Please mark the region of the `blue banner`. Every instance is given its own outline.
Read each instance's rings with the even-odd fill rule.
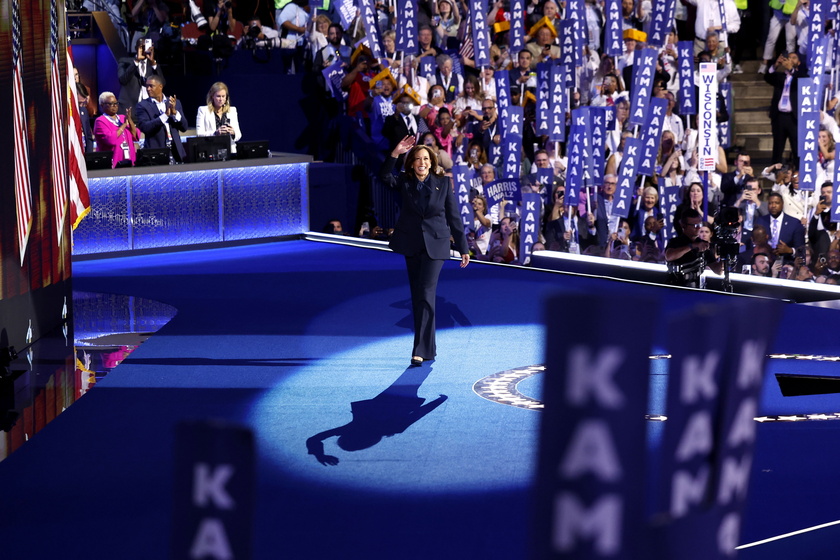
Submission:
[[[558,25],[558,35],[560,38],[560,47],[561,53],[559,61],[565,68],[567,73],[574,77],[574,69],[577,65],[577,51],[574,40],[574,21],[566,19],[561,21]]]
[[[526,7],[525,0],[511,0],[510,5],[510,26],[509,37],[509,51],[512,57],[517,57],[519,52],[526,47],[525,37],[527,34],[525,27],[525,17]]]
[[[183,422],[175,427],[173,505],[171,552],[173,558],[252,558],[252,549],[256,480],[256,465],[253,433],[246,428],[207,422]]]
[[[667,40],[668,33],[673,29],[676,0],[658,0],[653,2],[653,5],[647,44],[659,48],[664,47]]]
[[[694,78],[694,66],[693,45],[693,41],[678,41],[678,64],[679,96],[678,111],[680,115],[693,115],[697,114],[697,105]]]
[[[561,142],[565,140],[566,135],[565,124],[566,126],[567,98],[567,91],[565,87],[564,66],[557,64],[552,64],[550,72],[550,94],[551,98],[550,109],[550,122],[548,135],[551,142]]]
[[[630,207],[635,190],[635,185],[637,174],[636,170],[642,151],[641,140],[629,136],[625,141],[624,157],[622,159],[619,169],[617,187],[613,204],[613,210],[612,215],[626,218],[628,216]]]
[[[817,172],[819,164],[819,152],[818,141],[820,118],[820,111],[800,111],[797,124],[798,130],[799,182],[800,191],[812,191],[816,190]]]
[[[624,50],[623,35],[623,21],[621,4],[621,0],[606,0],[605,13],[604,52],[610,56],[618,56],[622,55]]]
[[[333,97],[338,100],[344,100],[348,97],[348,93],[341,88],[341,83],[346,74],[343,65],[342,59],[337,57],[334,63],[321,71],[327,86]]]
[[[808,64],[812,77],[816,78],[826,73],[829,47],[829,38],[823,35],[814,39],[809,45]]]
[[[655,557],[689,560],[722,560],[732,558],[740,537],[740,517],[748,486],[755,438],[758,399],[763,380],[768,348],[775,335],[781,309],[778,302],[744,302],[723,306],[698,308],[669,321],[668,332],[677,334],[669,341],[670,365],[667,402],[667,421],[663,426],[660,510],[670,521],[653,540],[664,545]],[[691,330],[691,338],[681,334]]]
[[[572,34],[575,51],[578,53],[587,42],[585,7],[584,0],[567,0],[566,7],[566,15],[565,19],[572,22]],[[582,57],[579,55],[574,63],[578,66],[582,65]]]
[[[417,0],[397,0],[397,7],[396,46],[396,50],[401,51],[407,55],[411,55],[416,53],[418,49],[417,34]],[[345,24],[343,28],[348,29],[350,24]]]
[[[352,22],[356,15],[356,4],[355,0],[338,0],[336,7],[340,17],[343,29],[347,29],[350,28]]]
[[[518,178],[507,178],[492,182],[484,186],[484,195],[487,201],[488,208],[498,204],[503,200],[516,201],[520,201],[522,197],[520,181]]]
[[[631,92],[631,111],[627,121],[634,125],[640,125],[644,124],[645,119],[652,91],[655,69],[656,60],[658,54],[657,49],[646,47],[635,52],[635,61],[633,67],[633,84]]]
[[[502,150],[502,160],[501,173],[503,178],[519,178],[521,174],[522,144],[522,135],[516,134],[504,134],[501,146]],[[511,108],[512,111],[517,108]]]
[[[665,179],[660,176],[658,180],[660,195],[660,205],[662,212],[662,216],[664,220],[664,235],[665,239],[672,239],[676,234],[673,218],[677,207],[681,203],[679,192],[682,187],[678,184],[670,186],[665,186]]]
[[[821,40],[826,40],[825,29],[829,8],[830,0],[811,0],[809,7],[809,16],[807,38],[805,42],[808,67],[812,72],[812,77],[824,72],[827,49],[827,42],[822,42],[822,52],[820,53]],[[818,65],[822,67],[817,71]]]
[[[469,167],[465,165],[455,165],[451,170],[455,192],[458,203],[459,211],[465,231],[470,231],[474,230],[474,211],[470,201],[470,179],[471,171]]]
[[[592,161],[591,172],[593,185],[602,185],[605,166],[606,141],[608,128],[607,120],[609,115],[614,113],[614,108],[602,107],[590,107],[589,108],[591,123],[591,155]]]
[[[551,68],[552,64],[548,62],[537,63],[537,96],[536,119],[536,134],[539,136],[546,136],[550,134],[551,115],[550,114],[551,92]]]
[[[366,38],[368,39],[368,46],[371,50],[372,55],[378,59],[384,56],[384,52],[381,46],[380,37],[380,32],[378,26],[377,15],[373,0],[359,0],[359,5],[360,15],[365,31]]]
[[[518,259],[520,263],[525,264],[529,261],[533,244],[539,240],[542,209],[542,197],[537,193],[521,193],[522,205],[521,207],[522,215],[519,226],[520,236],[519,257]]]
[[[636,170],[639,175],[654,176],[656,160],[658,154],[661,141],[661,131],[667,109],[668,103],[666,98],[651,98],[646,121],[641,131],[642,154]]]
[[[554,179],[555,176],[553,167],[547,168],[537,168],[536,179],[537,183],[546,189],[546,190],[550,196],[552,194]],[[569,198],[566,198],[567,203]]]
[[[719,145],[724,148],[729,148],[732,144],[732,127],[729,125],[734,121],[732,116],[727,122],[718,122],[718,137]],[[727,108],[730,112],[730,116],[733,112],[733,90],[730,82],[726,81],[719,84],[720,92],[724,99]]]
[[[498,114],[502,116],[510,105],[510,84],[509,80],[510,76],[507,71],[500,71],[494,73],[496,93],[497,100],[496,101]]]
[[[436,60],[434,56],[425,56],[420,58],[418,69],[418,74],[428,79],[435,74],[437,68],[436,64]]]
[[[631,301],[621,297],[578,294],[551,297],[545,307],[546,329],[546,352],[543,400],[545,405],[541,418],[535,496],[536,504],[534,558],[588,560],[653,558],[647,552],[645,498],[645,473],[647,378],[653,326],[657,320],[655,300]],[[618,328],[603,328],[617,317],[633,317],[642,329],[634,329],[634,337],[628,337]]]
[[[585,187],[584,178],[584,148],[583,150],[584,138],[587,133],[582,115],[584,108],[580,108],[572,111],[570,132],[567,147],[568,162],[566,172],[566,196],[572,195],[577,198],[580,191]]]
[[[472,33],[474,53],[474,60],[476,68],[482,68],[490,64],[490,58],[489,54],[490,42],[489,29],[486,22],[487,7],[486,0],[470,0],[470,15],[472,19]]]

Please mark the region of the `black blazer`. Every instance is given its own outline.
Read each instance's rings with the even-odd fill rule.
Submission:
[[[769,72],[764,74],[764,80],[774,88],[769,110],[769,115],[772,120],[780,114],[778,107],[784,88],[784,84],[786,80],[786,72],[782,71]],[[797,116],[799,87],[798,86],[798,78],[801,74],[798,72],[793,74],[789,92],[792,110],[790,114],[795,120]]]
[[[141,90],[145,87],[145,81],[148,76],[154,75],[162,77],[162,73],[159,64],[156,69],[147,63],[145,75],[141,75],[139,68],[135,63],[133,57],[124,57],[119,60],[118,65],[118,79],[121,85],[118,100],[120,104],[120,109],[123,113],[127,107],[133,107],[137,105]]]
[[[160,118],[161,113],[153,99],[147,98],[136,105],[134,112],[134,118],[138,127],[143,133],[145,137],[145,148],[165,148],[167,140],[166,129]],[[178,122],[170,117],[168,121],[173,145],[182,162],[186,160],[186,154],[180,136],[180,132],[185,132],[188,127],[186,116],[181,105],[180,100],[176,100],[176,108],[182,117]]]
[[[428,204],[424,204],[422,194],[417,188],[417,179],[403,172],[397,177],[392,173],[396,160],[389,154],[380,171],[380,178],[388,187],[399,191],[402,196],[401,210],[389,246],[394,252],[408,256],[416,255],[424,251],[433,259],[444,260],[450,258],[450,236],[454,238],[456,250],[462,254],[470,254],[450,177],[431,175],[429,179],[429,185],[432,190]]]

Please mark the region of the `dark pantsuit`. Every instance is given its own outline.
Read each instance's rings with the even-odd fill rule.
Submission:
[[[444,261],[439,259],[431,259],[425,251],[416,255],[405,257],[409,279],[414,323],[414,342],[412,355],[420,356],[427,360],[434,359],[436,354],[435,327],[435,308],[436,288],[438,280]]]

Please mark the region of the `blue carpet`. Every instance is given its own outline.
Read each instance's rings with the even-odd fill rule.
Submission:
[[[179,314],[94,388],[0,466],[0,545],[4,558],[166,558],[171,524],[174,426],[184,419],[218,419],[251,427],[257,439],[258,461],[254,558],[455,558],[510,559],[526,557],[531,485],[539,413],[478,398],[471,385],[491,373],[543,362],[542,303],[546,292],[593,293],[621,290],[630,298],[656,298],[671,313],[701,302],[720,302],[725,296],[477,264],[460,271],[455,261],[445,265],[439,290],[438,361],[407,371],[411,342],[408,290],[402,258],[386,252],[300,241],[82,262],[74,265],[74,289],[138,296],[172,305]],[[744,542],[840,518],[840,490],[830,470],[837,458],[835,422],[761,425]],[[834,311],[789,304],[773,352],[840,354],[832,329],[811,327],[836,321]],[[782,399],[768,370],[762,413],[840,412],[837,396]],[[350,433],[351,403],[382,402],[387,414],[412,416],[400,429]],[[660,407],[667,365],[654,365],[651,412]],[[321,436],[325,452],[339,462],[327,467],[307,453],[306,441]],[[783,372],[826,371],[831,365],[784,362],[770,364]],[[540,374],[518,387],[527,396],[540,398]],[[795,454],[820,455],[821,466],[808,462],[809,479]],[[618,317],[608,327],[634,331],[633,317]],[[667,332],[663,321],[655,327],[658,352],[665,348]],[[648,381],[648,372],[637,372],[640,383]]]

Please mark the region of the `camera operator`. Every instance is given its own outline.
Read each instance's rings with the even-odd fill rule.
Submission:
[[[826,182],[821,187],[819,200],[808,225],[808,239],[815,255],[824,255],[828,253],[832,241],[836,232],[836,224],[831,222],[831,198],[833,194],[833,187],[831,182]]]
[[[280,33],[272,28],[262,26],[259,17],[253,17],[244,29],[244,33],[239,43],[240,48],[250,49],[263,48],[280,48]]]
[[[720,274],[722,270],[722,265],[717,259],[709,243],[699,238],[699,230],[702,225],[702,218],[699,212],[693,209],[687,209],[681,219],[682,233],[668,242],[665,252],[665,259],[668,265],[669,273],[669,283],[686,287],[700,288],[700,276],[707,265],[716,273]]]

